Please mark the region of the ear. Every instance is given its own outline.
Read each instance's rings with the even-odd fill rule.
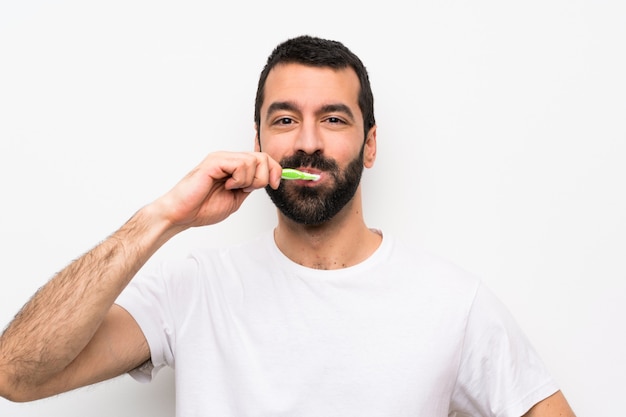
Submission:
[[[364,158],[363,156],[364,163],[365,168],[371,168],[374,164],[376,157],[376,152],[377,148],[376,141],[376,124],[370,130],[367,135],[364,146]]]
[[[254,147],[254,151],[256,152],[260,152],[261,150],[259,135],[258,127],[255,123],[255,130]]]

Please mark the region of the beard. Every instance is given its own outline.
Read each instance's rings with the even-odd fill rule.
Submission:
[[[275,190],[268,186],[264,188],[278,209],[288,218],[298,223],[306,225],[319,225],[331,219],[344,208],[347,203],[352,200],[360,183],[363,170],[363,161],[364,145],[358,156],[349,163],[343,173],[334,159],[326,158],[319,153],[309,154],[300,151],[290,157],[285,158],[280,161],[281,166],[301,168],[305,167],[318,169],[322,171],[332,179],[331,184],[322,184],[315,186],[301,186],[289,181],[281,181],[279,187]]]

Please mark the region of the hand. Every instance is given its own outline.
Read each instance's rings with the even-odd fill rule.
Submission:
[[[36,294],[4,332],[0,332],[0,396],[21,401],[38,399],[116,376],[141,363],[149,357],[149,348],[141,331],[130,315],[113,305],[122,290],[157,249],[174,234],[189,227],[212,224],[221,221],[238,209],[251,191],[269,185],[276,189],[280,184],[281,166],[266,154],[258,152],[242,153],[220,153],[210,154],[192,171],[167,193],[139,211],[115,233],[61,271]]]
[[[243,153],[227,152],[218,152],[210,154],[193,170],[188,174],[172,189],[153,203],[173,227],[182,229],[213,224],[220,222],[236,211],[241,205],[250,192],[268,185],[275,189],[279,186],[282,168],[280,164],[263,152],[247,152]]]

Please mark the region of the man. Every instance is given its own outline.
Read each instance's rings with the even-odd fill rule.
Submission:
[[[0,395],[15,401],[30,401],[101,381],[129,372],[138,379],[148,380],[161,366],[173,366],[176,372],[177,414],[228,416],[268,415],[313,416],[574,416],[571,408],[510,316],[478,280],[443,261],[394,240],[392,236],[367,227],[363,219],[360,180],[362,169],[373,165],[376,155],[376,131],[371,90],[366,70],[358,58],[338,42],[303,36],[281,43],[270,56],[260,78],[255,109],[255,153],[218,152],[209,155],[170,191],[138,211],[123,227],[57,275],[29,301],[0,338]],[[193,253],[189,258],[138,272],[151,255],[172,237],[188,228],[218,223],[237,210],[251,191],[265,188],[278,209],[278,222],[272,233],[241,246]],[[319,176],[318,181],[281,181],[282,167],[297,168]]]

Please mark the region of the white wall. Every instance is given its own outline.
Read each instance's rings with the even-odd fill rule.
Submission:
[[[253,102],[258,74],[273,46],[289,37],[305,33],[341,40],[365,60],[376,96],[379,154],[376,166],[365,174],[366,217],[370,225],[418,242],[478,274],[506,302],[546,361],[578,415],[612,416],[624,409],[619,400],[625,391],[626,243],[626,116],[626,5],[620,1],[569,0],[509,2],[483,0],[422,2],[386,1],[378,3],[322,1],[302,3],[116,0],[106,1],[7,1],[0,3],[0,252],[3,275],[0,281],[0,326],[4,327],[30,295],[57,271],[118,227],[138,208],[165,191],[210,151],[253,149]],[[16,404],[0,399],[0,416],[173,416],[173,374],[166,370],[152,385],[137,384],[128,377],[30,404]],[[255,192],[240,212],[219,226],[191,231],[172,240],[155,258],[182,254],[191,246],[238,241],[271,227],[275,213],[264,192]]]

